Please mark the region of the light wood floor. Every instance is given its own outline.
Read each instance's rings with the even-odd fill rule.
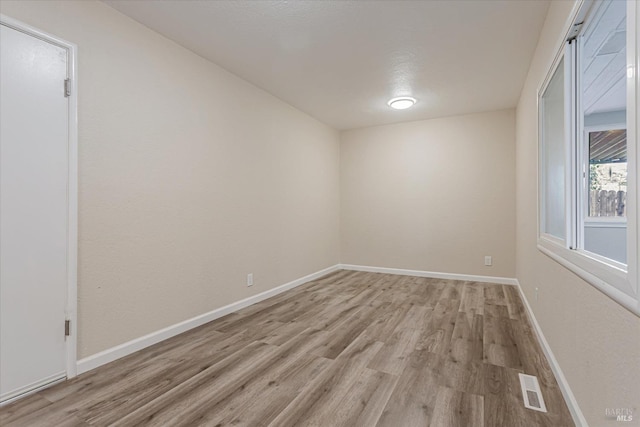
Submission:
[[[461,427],[484,426],[574,426],[554,377],[529,324],[516,288],[510,286],[347,271],[339,271],[173,338],[68,381],[0,408],[1,426],[144,426],[208,425],[213,426],[450,426]],[[517,374],[521,372],[538,376],[549,413],[542,413],[524,408]]]

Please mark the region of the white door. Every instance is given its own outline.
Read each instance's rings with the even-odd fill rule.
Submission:
[[[67,293],[68,229],[68,143],[69,139],[68,100],[65,96],[64,82],[67,77],[69,53],[66,49],[0,24],[0,301],[0,402],[37,388],[66,376],[65,315]]]

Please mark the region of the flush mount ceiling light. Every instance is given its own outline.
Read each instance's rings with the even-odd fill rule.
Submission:
[[[411,97],[398,97],[392,99],[388,101],[388,105],[392,108],[399,110],[401,110],[406,109],[411,107],[416,103],[416,99]]]

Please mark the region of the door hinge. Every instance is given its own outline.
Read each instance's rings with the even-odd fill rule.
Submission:
[[[67,78],[64,82],[64,91],[65,97],[69,97],[71,94],[71,80]]]
[[[70,336],[71,325],[70,320],[65,320],[65,336]]]

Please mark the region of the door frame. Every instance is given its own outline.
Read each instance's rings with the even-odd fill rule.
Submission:
[[[67,50],[68,54],[67,71],[67,77],[70,81],[71,91],[68,104],[68,176],[67,199],[68,203],[67,230],[67,289],[65,313],[65,319],[70,321],[70,335],[65,338],[66,378],[74,378],[77,374],[77,333],[78,329],[77,316],[77,272],[78,244],[78,129],[77,106],[77,45],[4,15],[0,13],[0,24],[55,45]]]

